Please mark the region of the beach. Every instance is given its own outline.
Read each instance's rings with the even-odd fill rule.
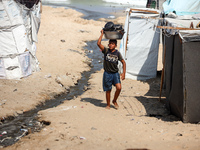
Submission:
[[[144,149],[155,150],[166,149],[180,150],[184,149],[191,150],[198,150],[200,146],[200,124],[183,123],[180,119],[170,114],[165,105],[165,99],[164,94],[160,103],[158,100],[160,87],[160,75],[156,78],[145,81],[139,81],[128,79],[122,80],[122,92],[118,99],[119,109],[115,110],[112,104],[110,111],[105,109],[106,104],[105,93],[102,88],[102,84],[103,68],[92,73],[83,89],[81,94],[70,99],[64,99],[60,105],[46,109],[37,112],[37,117],[39,122],[44,125],[41,131],[30,133],[23,137],[16,143],[10,146],[0,148],[7,149],[16,149],[39,150],[44,149],[48,150],[57,149],[71,149],[75,150],[84,149],[106,150],[127,149]],[[102,28],[108,20],[104,18],[97,20],[88,20],[81,18],[84,15],[72,9],[58,8],[54,8],[47,6],[43,6],[43,10],[41,18],[41,24],[38,36],[37,50],[36,55],[40,63],[40,71],[34,73],[29,77],[19,80],[0,80],[0,93],[1,97],[0,116],[2,121],[10,116],[18,117],[23,114],[39,105],[44,105],[46,101],[57,98],[61,95],[69,93],[71,87],[79,87],[80,80],[83,72],[87,72],[91,70],[91,61],[86,54],[90,53],[102,53],[97,49],[86,49],[87,41],[98,40]],[[124,24],[125,20],[125,14],[111,21],[120,24]],[[102,44],[107,46],[107,40],[103,40]],[[159,70],[162,65],[162,60],[159,60]],[[112,92],[112,98],[114,93]]]

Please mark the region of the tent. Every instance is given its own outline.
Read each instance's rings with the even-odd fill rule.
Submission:
[[[0,3],[0,79],[19,79],[30,75],[34,71],[39,71],[39,63],[36,57],[36,47],[35,43],[37,42],[37,34],[39,29],[40,21],[40,10],[41,2],[35,1],[28,2],[23,1],[5,0],[1,0]]]
[[[171,111],[171,113],[175,115],[183,120],[183,122],[196,123],[200,122],[200,94],[198,90],[200,83],[200,53],[199,49],[200,45],[200,29],[198,25],[200,21],[200,15],[195,13],[191,13],[194,15],[183,15],[175,14],[172,19],[168,16],[164,18],[162,23],[163,33],[163,42],[165,54],[164,71],[165,69],[164,78],[164,82],[166,90],[166,97],[168,106]],[[196,0],[194,4],[196,4]]]
[[[187,15],[183,15],[183,11],[176,9],[172,9],[172,11],[166,11],[167,17],[161,18],[161,17],[166,15],[155,13],[158,11],[146,9],[129,9],[128,11],[124,28],[125,29],[125,33],[121,41],[120,47],[120,51],[125,59],[127,65],[126,78],[129,78],[139,80],[145,80],[156,76],[157,67],[158,47],[160,36],[158,27],[162,29],[163,48],[164,52],[163,54],[164,66],[164,83],[166,90],[166,102],[172,114],[173,114],[182,119],[183,122],[196,123],[200,122],[200,94],[198,91],[198,87],[200,84],[200,53],[199,49],[200,45],[200,10],[195,9],[195,12],[187,11]],[[200,4],[195,1],[194,8]],[[122,70],[122,66],[120,66],[120,71]],[[173,4],[167,3],[171,6]]]
[[[198,90],[200,83],[200,53],[199,49],[200,45],[200,30],[184,30],[179,32],[176,31],[170,32],[165,31],[163,35],[163,42],[166,50],[165,65],[165,76],[166,96],[167,102],[170,109],[172,113],[181,118],[185,122],[192,122],[196,123],[200,121],[200,98],[199,100],[200,95]]]
[[[160,36],[160,32],[158,28],[157,27],[159,20],[159,11],[154,9],[150,9],[144,8],[146,9],[128,9],[125,23],[124,28],[125,33],[121,41],[120,46],[120,51],[122,55],[126,62],[126,78],[128,78],[136,80],[144,80],[156,77],[157,71],[158,50],[159,46]],[[123,66],[119,66],[120,69]]]
[[[178,15],[189,15],[198,14],[200,11],[200,1],[198,0],[166,0],[163,4],[163,6],[165,14],[167,14],[171,12],[174,12]]]

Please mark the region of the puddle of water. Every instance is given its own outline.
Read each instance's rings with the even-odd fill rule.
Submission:
[[[92,61],[92,63],[91,63],[93,67],[91,67],[90,71],[86,71],[82,73],[82,78],[78,81],[78,85],[71,87],[70,88],[70,92],[59,96],[54,99],[46,101],[46,102],[41,105],[37,106],[36,109],[26,112],[23,114],[16,117],[9,117],[2,121],[0,127],[0,146],[4,147],[9,146],[17,142],[21,137],[27,135],[31,130],[31,132],[35,132],[40,131],[43,126],[49,124],[47,122],[43,124],[37,121],[37,113],[42,110],[55,107],[59,105],[64,101],[73,99],[73,98],[81,95],[85,92],[84,88],[89,85],[88,83],[89,77],[90,79],[91,74],[98,70],[101,70],[103,65],[102,64],[102,54],[97,46],[97,41],[89,41],[91,42],[87,42],[87,46],[83,49],[89,50],[91,52],[92,49],[93,53],[87,53],[87,55]],[[4,132],[6,134],[1,134]]]

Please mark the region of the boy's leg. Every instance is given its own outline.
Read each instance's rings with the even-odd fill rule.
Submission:
[[[106,108],[109,109],[110,109],[110,95],[112,87],[112,74],[110,74],[106,72],[104,72],[103,77],[103,88],[105,92],[106,90],[106,98],[107,104]]]
[[[107,104],[106,109],[110,109],[110,96],[111,90],[107,91],[106,92],[106,98]]]
[[[116,89],[113,101],[112,101],[116,109],[120,108],[119,107],[117,103],[117,99],[121,91],[121,83],[116,83],[118,84],[115,84]]]

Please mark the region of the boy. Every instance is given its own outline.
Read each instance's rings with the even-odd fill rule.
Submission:
[[[112,87],[113,84],[116,88],[116,89],[113,101],[111,102],[113,103],[115,108],[118,109],[119,107],[117,103],[117,99],[121,91],[121,84],[120,77],[118,71],[118,59],[123,65],[123,72],[121,75],[121,79],[123,80],[125,79],[126,65],[126,64],[121,54],[118,50],[114,49],[117,47],[117,40],[109,40],[108,48],[105,48],[101,43],[104,32],[105,31],[101,30],[101,34],[99,38],[97,43],[98,47],[102,50],[102,53],[104,53],[104,65],[103,84],[103,88],[105,92],[106,90],[106,98],[107,104],[106,109],[110,109],[110,95]]]

